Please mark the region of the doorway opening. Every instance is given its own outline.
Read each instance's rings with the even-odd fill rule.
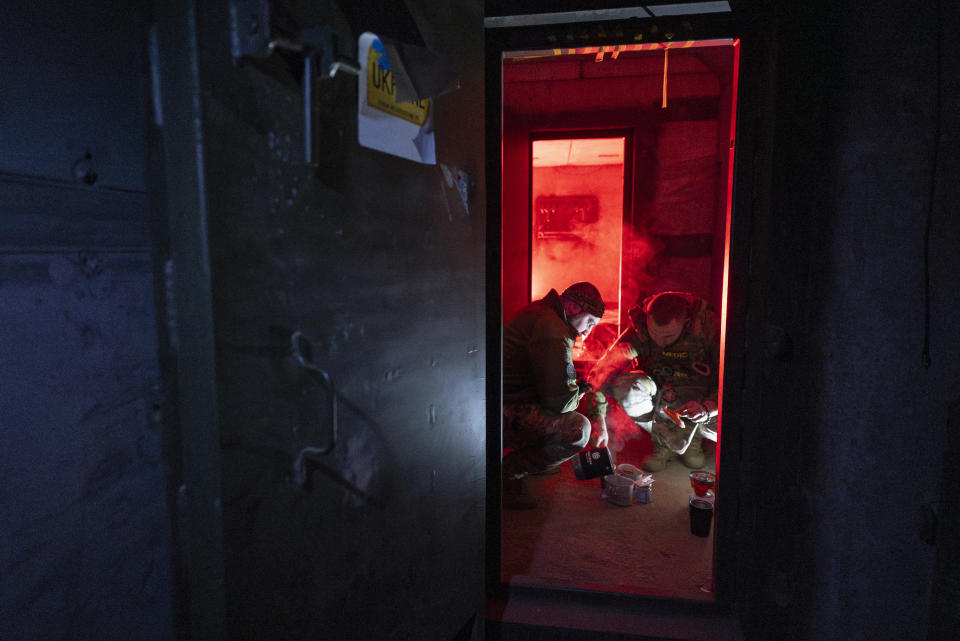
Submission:
[[[716,386],[722,386],[739,44],[734,38],[695,41],[504,52],[501,62],[501,322],[506,322],[529,302],[581,280],[593,282],[601,291],[608,311],[593,333],[575,347],[575,366],[582,377],[633,322],[629,312],[660,291],[681,291],[701,299],[716,312],[719,364]],[[578,480],[568,462],[555,475],[528,477],[528,486],[541,503],[536,510],[501,512],[499,581],[507,585],[633,594],[703,601],[715,599],[715,531],[705,538],[691,535],[689,519],[690,469],[676,456],[654,478],[651,502],[622,507],[605,500],[602,479]],[[607,420],[614,463],[640,466],[654,449],[654,440],[612,400]],[[718,481],[717,510],[722,510],[719,462],[721,406],[716,438],[702,440],[706,460],[698,468],[715,474]]]
[[[622,239],[625,228],[627,177],[630,164],[630,131],[608,133],[594,132],[531,133],[530,153],[530,215],[531,219],[530,250],[530,300],[540,299],[555,287],[559,292],[575,282],[590,281],[605,295],[605,313],[591,343],[577,342],[575,358],[596,342],[596,334],[618,336],[622,269]]]

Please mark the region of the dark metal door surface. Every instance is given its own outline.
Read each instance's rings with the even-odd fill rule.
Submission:
[[[464,201],[444,182],[442,170],[359,147],[356,141],[356,77],[341,75],[313,82],[313,164],[305,163],[301,56],[278,52],[255,61],[231,56],[231,22],[244,7],[227,2],[157,2],[153,48],[156,83],[153,201],[168,227],[157,232],[165,268],[168,375],[176,405],[168,422],[180,439],[180,540],[192,636],[207,639],[449,639],[468,628],[483,602],[485,445],[484,408],[484,219],[474,196]],[[461,121],[481,122],[480,69],[467,86],[438,105],[438,154],[442,162],[474,172],[481,165],[482,130],[460,131]],[[285,7],[298,27],[332,27],[348,57],[363,25],[348,20],[331,2],[302,9]],[[480,29],[469,40],[438,30],[434,42],[457,42],[463,56],[479,63]],[[420,17],[425,40],[434,27]]]

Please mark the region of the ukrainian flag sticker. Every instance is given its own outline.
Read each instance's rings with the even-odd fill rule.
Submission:
[[[372,44],[368,52],[366,81],[367,85],[367,104],[371,107],[403,119],[421,127],[426,121],[430,105],[430,100],[426,99],[409,102],[396,102],[396,86],[393,72],[381,41],[377,38]]]

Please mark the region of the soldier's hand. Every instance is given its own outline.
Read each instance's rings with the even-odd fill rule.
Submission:
[[[710,417],[708,409],[702,404],[696,401],[691,401],[684,404],[678,412],[679,416],[687,419],[693,422],[698,423],[706,422]]]
[[[596,448],[606,447],[608,445],[609,439],[608,431],[606,426],[605,417],[600,416],[593,425],[589,442],[590,446]]]

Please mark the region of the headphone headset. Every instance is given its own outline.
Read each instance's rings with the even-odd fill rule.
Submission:
[[[628,312],[628,316],[633,324],[634,328],[646,330],[646,322],[647,314],[654,300],[663,295],[674,295],[679,297],[685,301],[687,305],[687,310],[686,319],[684,325],[686,326],[691,323],[695,315],[699,310],[701,303],[699,298],[684,292],[672,291],[664,291],[651,295],[646,298],[639,304],[631,308]]]

